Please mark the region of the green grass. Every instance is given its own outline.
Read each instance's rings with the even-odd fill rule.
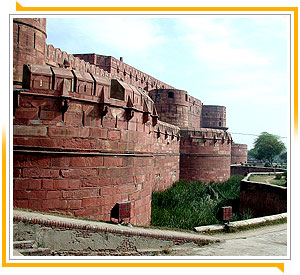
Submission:
[[[253,174],[255,175],[251,175],[248,180],[250,181],[266,183],[272,184],[280,186],[286,187],[286,178],[287,177],[283,176],[280,178],[276,178],[276,176],[274,175],[257,175]]]
[[[208,183],[180,181],[174,184],[171,188],[164,191],[154,192],[152,196],[152,204],[151,225],[156,226],[191,230],[196,226],[215,224],[220,222],[216,217],[218,211],[224,206],[233,206],[233,211],[237,211],[240,192],[240,182],[243,177],[238,175],[232,177],[227,181],[223,183]],[[240,215],[236,212],[234,215],[234,220],[241,219]]]

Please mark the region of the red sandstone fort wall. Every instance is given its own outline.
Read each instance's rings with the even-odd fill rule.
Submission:
[[[201,128],[197,131],[181,131],[180,152],[180,178],[190,181],[195,181],[199,180],[203,182],[211,182],[209,181],[221,182],[227,180],[230,176],[230,157],[232,140],[230,134],[222,130]]]
[[[146,225],[150,224],[152,191],[163,190],[170,187],[178,179],[209,181],[222,181],[228,179],[230,175],[231,136],[226,130],[226,109],[222,106],[203,105],[201,101],[188,95],[186,91],[175,89],[171,86],[113,57],[94,54],[72,55],[46,43],[46,19],[18,18],[13,21],[14,49],[14,84],[19,88],[21,83],[24,89],[15,89],[14,95],[14,206],[49,212],[56,212],[65,214],[102,220],[109,220],[111,210],[116,203],[128,200],[131,204],[131,224]],[[37,64],[41,66],[22,66],[25,64]]]
[[[14,136],[14,206],[49,212],[56,212],[65,214],[102,220],[109,220],[111,210],[116,203],[124,201],[131,201],[131,224],[149,225],[151,213],[151,194],[153,189],[162,190],[172,185],[179,177],[179,148],[178,127],[157,121],[153,112],[153,102],[145,93],[133,87],[129,87],[126,83],[118,82],[124,89],[124,100],[112,98],[110,92],[109,79],[106,83],[103,79],[104,94],[95,96],[84,91],[78,92],[64,90],[65,86],[60,86],[62,90],[42,89],[15,90]]]
[[[247,163],[248,158],[248,154],[247,145],[245,144],[239,144],[233,143],[231,149],[231,164],[234,164]]]

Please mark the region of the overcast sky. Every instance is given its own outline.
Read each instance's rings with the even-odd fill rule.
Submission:
[[[235,134],[233,133],[253,134],[257,135],[264,131],[284,137],[289,137],[290,51],[290,36],[289,17],[281,15],[250,15],[246,16],[230,15],[188,15],[164,17],[154,16],[103,16],[48,18],[47,23],[48,43],[70,53],[94,53],[124,58],[124,62],[150,75],[179,89],[185,90],[191,95],[201,100],[204,104],[227,106],[227,126],[232,134],[234,142],[247,144],[250,150],[253,146],[254,136]],[[288,139],[281,139],[286,143]]]

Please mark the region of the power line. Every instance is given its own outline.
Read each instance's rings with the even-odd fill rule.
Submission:
[[[255,134],[241,133],[230,133],[233,134],[244,135],[253,136],[257,136],[257,137],[261,135]],[[284,137],[278,136],[280,138],[286,138],[288,137]]]

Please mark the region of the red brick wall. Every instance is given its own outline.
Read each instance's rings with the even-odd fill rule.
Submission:
[[[181,131],[182,135],[180,145],[180,179],[184,179],[190,181],[194,181],[199,180],[203,182],[211,182],[209,181],[221,182],[227,180],[230,176],[230,163],[231,141],[231,136],[227,132],[220,130],[202,128],[198,131]]]
[[[160,190],[167,188],[179,178],[179,140],[177,139],[179,128],[168,124],[159,122],[154,126],[152,116],[153,102],[144,94],[135,94],[134,115],[129,121],[125,118],[125,110],[126,102],[109,98],[109,90],[105,90],[105,101],[109,111],[103,118],[101,122],[99,98],[89,95],[70,93],[68,100],[68,108],[63,117],[61,107],[62,98],[57,91],[49,90],[27,90],[19,92],[18,106],[15,111],[14,124],[14,206],[49,212],[56,212],[65,214],[102,220],[109,220],[112,207],[118,202],[125,201],[131,201],[131,223],[141,225],[149,225],[151,213],[151,194],[153,189]],[[150,112],[149,121],[144,122],[143,105],[140,98],[148,101]],[[132,99],[137,90],[125,89],[125,100],[129,95]],[[160,174],[159,179],[154,177],[158,170]]]
[[[245,144],[239,144],[233,143],[231,149],[231,164],[234,164],[247,163],[248,158],[248,154],[247,145]]]

